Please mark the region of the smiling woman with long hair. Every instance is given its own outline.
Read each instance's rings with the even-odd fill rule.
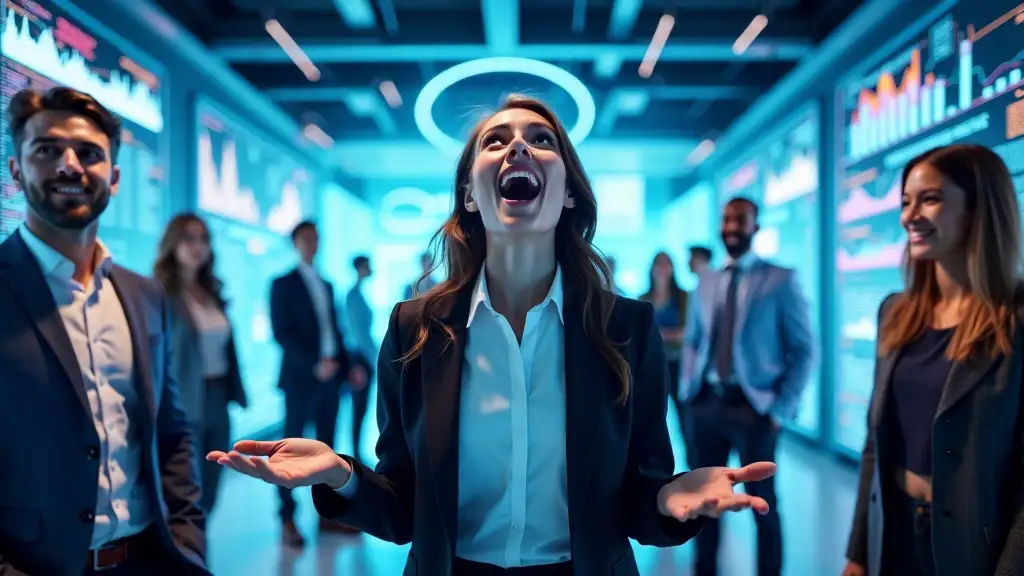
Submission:
[[[438,234],[448,278],[421,297],[395,306],[378,361],[379,464],[374,471],[316,441],[239,442],[230,453],[212,452],[207,458],[280,486],[313,485],[314,504],[321,515],[394,543],[412,543],[405,575],[638,575],[629,537],[645,545],[674,546],[689,540],[700,530],[702,517],[745,508],[766,512],[766,502],[732,490],[735,483],[761,480],[775,473],[773,463],[757,463],[741,469],[712,468],[676,475],[666,424],[667,387],[665,355],[651,305],[613,295],[606,263],[592,245],[598,215],[595,199],[578,157],[559,119],[535,99],[512,97],[472,132],[456,168],[454,209]]]
[[[1021,384],[1024,359],[1024,333],[1019,319],[1024,311],[1021,288],[1021,227],[1017,196],[1010,173],[998,154],[982,146],[960,145],[934,149],[911,161],[904,170],[901,224],[908,234],[905,289],[885,299],[879,311],[878,351],[866,444],[862,455],[859,494],[847,555],[846,576],[935,576],[1007,576],[1024,574],[1024,421],[1021,416]]]
[[[172,313],[176,320],[172,334],[175,353],[172,367],[178,382],[183,408],[200,444],[199,453],[231,441],[229,407],[231,403],[247,407],[247,396],[242,382],[232,328],[226,313],[226,303],[221,295],[221,282],[214,274],[214,258],[207,225],[199,216],[190,213],[176,215],[168,224],[160,242],[154,268],[154,276],[164,288]],[[216,504],[221,469],[214,463],[205,460],[201,469],[203,490],[201,505],[209,513]]]

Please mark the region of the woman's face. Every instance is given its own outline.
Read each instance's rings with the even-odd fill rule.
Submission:
[[[559,152],[560,143],[551,124],[537,113],[523,109],[510,109],[498,113],[485,123],[476,144],[476,157],[471,169],[470,188],[466,201],[467,210],[479,212],[485,228],[489,233],[541,233],[554,231],[563,208],[572,208],[574,204],[567,191],[565,166]]]
[[[943,177],[941,173],[926,162],[916,166],[909,174],[903,192],[903,205],[900,221],[908,235],[909,251],[910,258],[917,260],[937,260],[953,254],[962,253],[965,247],[968,217],[965,191]]]
[[[180,242],[175,250],[175,256],[180,266],[189,271],[194,272],[210,261],[211,251],[207,229],[202,223],[195,221],[190,221],[186,226]]]
[[[660,253],[654,260],[653,271],[655,278],[659,281],[665,281],[671,278],[674,271],[672,262],[668,256]]]

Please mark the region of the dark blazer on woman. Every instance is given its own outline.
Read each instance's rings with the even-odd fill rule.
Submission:
[[[630,364],[635,381],[625,406],[616,405],[620,381],[584,335],[582,310],[570,304],[564,310],[567,474],[572,563],[575,574],[586,576],[639,576],[629,537],[647,546],[677,546],[696,536],[702,525],[701,519],[682,523],[658,513],[657,491],[673,478],[674,460],[667,430],[667,379],[663,347],[650,304],[617,296],[608,331]],[[451,573],[457,534],[459,410],[471,286],[443,305],[422,355],[403,367],[399,359],[412,347],[415,337],[414,323],[423,300],[400,303],[393,310],[378,361],[379,463],[375,471],[348,459],[360,482],[354,499],[345,499],[326,485],[313,486],[313,502],[321,516],[358,528],[375,537],[399,544],[412,542],[404,576],[431,576]],[[566,303],[581,303],[566,282]],[[438,322],[455,333],[455,343],[450,341]]]
[[[205,413],[206,387],[203,369],[200,334],[187,302],[182,294],[168,297],[174,320],[173,341],[176,353],[173,359],[173,366],[178,379],[181,399],[190,423],[200,423]],[[242,383],[235,344],[232,335],[227,342],[226,349],[229,370],[226,376],[228,385],[228,402],[235,402],[243,407],[247,406],[246,392]]]
[[[955,363],[945,385],[933,426],[933,468],[932,537],[938,576],[1019,576],[1024,574],[1024,426],[1021,389],[1024,332],[1018,320],[1013,355]],[[862,456],[858,497],[847,555],[849,559],[867,567],[869,576],[881,576],[884,517],[883,501],[900,488],[895,485],[889,451],[890,439],[886,415],[891,377],[900,352],[877,357],[874,388],[869,413],[868,436]],[[878,326],[899,295],[889,295],[880,308]]]

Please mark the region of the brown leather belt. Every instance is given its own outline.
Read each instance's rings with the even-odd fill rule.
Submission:
[[[111,542],[98,549],[89,551],[87,558],[86,568],[96,571],[100,571],[117,567],[127,561],[131,549],[140,554],[144,550],[148,531],[144,532]]]

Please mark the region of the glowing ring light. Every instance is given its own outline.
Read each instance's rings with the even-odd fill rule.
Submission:
[[[429,81],[418,94],[414,108],[414,116],[417,127],[424,138],[437,148],[457,153],[461,151],[465,143],[448,135],[438,126],[433,117],[432,108],[437,99],[445,90],[458,82],[475,76],[492,73],[520,73],[544,78],[559,86],[571,96],[577,105],[578,115],[576,124],[568,131],[570,141],[577,146],[590,134],[596,119],[596,107],[594,99],[588,88],[574,75],[559,67],[539,60],[511,57],[492,57],[468,61],[454,66],[442,72]]]

